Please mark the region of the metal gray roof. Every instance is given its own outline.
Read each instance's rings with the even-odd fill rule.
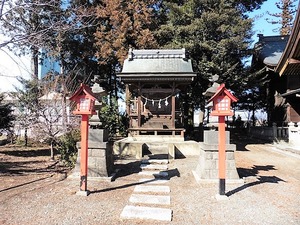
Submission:
[[[128,58],[124,62],[122,71],[120,74],[124,73],[127,74],[132,73],[136,74],[141,73],[141,74],[150,73],[193,73],[192,65],[190,60],[186,58],[185,49],[154,49],[134,50],[130,49],[129,51]]]
[[[276,67],[286,46],[288,39],[289,36],[262,36],[262,34],[259,38],[259,42],[257,43],[259,47],[259,61],[261,61],[266,65],[272,67]]]

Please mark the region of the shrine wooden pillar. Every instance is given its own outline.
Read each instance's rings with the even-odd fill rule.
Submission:
[[[173,93],[172,98],[172,119],[171,120],[173,128],[175,128],[175,96]]]
[[[131,101],[130,103],[131,97],[129,87],[129,86],[127,83],[125,86],[125,96],[126,112],[129,118],[130,118],[129,123],[129,128],[132,128],[132,123],[131,112],[130,107]]]
[[[141,125],[141,86],[139,82],[138,89],[138,100],[137,105],[138,121],[138,126],[140,129]]]
[[[130,95],[129,86],[127,83],[125,86],[125,97],[126,101],[125,99],[126,107],[126,112],[129,116],[130,114]]]
[[[175,128],[175,108],[176,110],[175,103],[176,105],[175,96],[175,84],[173,81],[172,94],[172,99],[171,106],[172,104],[171,118],[172,128]]]

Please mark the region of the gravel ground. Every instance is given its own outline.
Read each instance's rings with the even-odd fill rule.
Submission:
[[[170,207],[173,211],[173,218],[171,222],[167,222],[136,220],[121,220],[120,215],[124,207],[129,203],[129,199],[139,179],[138,170],[139,161],[116,161],[117,168],[123,168],[114,182],[110,182],[106,180],[98,181],[88,181],[88,188],[92,193],[87,197],[74,195],[79,188],[79,180],[66,178],[67,169],[49,161],[47,154],[33,154],[33,150],[24,150],[8,149],[4,147],[0,147],[0,224],[109,224],[146,224],[263,224],[300,224],[300,155],[292,155],[280,150],[269,144],[241,144],[237,144],[236,163],[240,176],[244,178],[246,184],[227,185],[226,190],[229,196],[228,200],[222,201],[216,201],[215,196],[218,192],[218,184],[197,184],[191,172],[197,167],[198,157],[194,156],[178,159],[172,162],[169,167],[174,173],[169,182],[171,201]]]

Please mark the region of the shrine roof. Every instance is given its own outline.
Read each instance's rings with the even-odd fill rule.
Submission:
[[[288,41],[289,36],[267,36],[259,35],[259,40],[255,45],[256,50],[257,48],[257,54],[253,57],[254,62],[253,63],[256,61],[261,62],[265,65],[272,68],[276,67],[280,59]]]
[[[296,17],[293,24],[293,28],[291,32],[291,34],[285,49],[277,66],[275,71],[279,73],[281,75],[288,75],[299,74],[300,68],[300,2],[299,0],[298,7]]]
[[[124,62],[122,72],[118,74],[121,76],[127,74],[162,74],[162,73],[171,75],[172,73],[181,74],[189,74],[194,73],[192,67],[191,60],[186,58],[185,49],[152,49],[134,50],[130,49],[129,51],[128,58]]]

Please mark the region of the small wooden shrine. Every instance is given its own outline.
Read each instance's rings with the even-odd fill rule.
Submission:
[[[123,70],[118,75],[126,87],[126,110],[130,120],[129,129],[130,135],[134,136],[144,134],[165,135],[184,135],[183,112],[182,102],[180,100],[181,93],[185,91],[196,75],[193,71],[191,61],[186,58],[185,49],[176,49],[172,50],[166,49],[154,49],[150,50],[129,50],[128,58],[124,61]]]

